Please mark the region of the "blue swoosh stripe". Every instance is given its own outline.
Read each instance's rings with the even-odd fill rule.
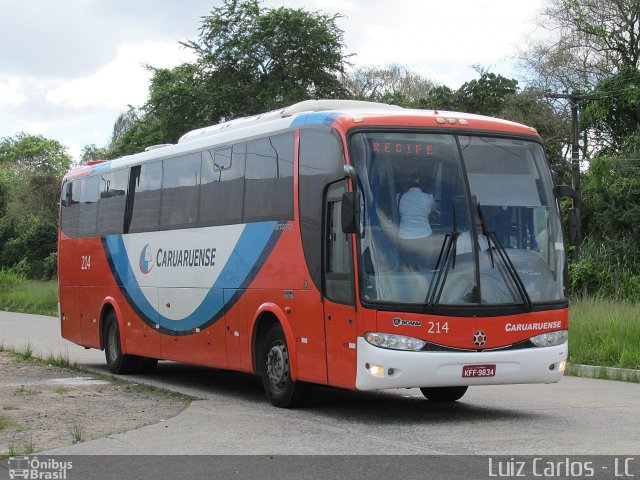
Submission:
[[[150,326],[160,325],[160,329],[163,333],[190,334],[194,328],[202,329],[214,323],[228,311],[238,299],[239,295],[233,295],[225,305],[222,289],[242,289],[247,287],[255,277],[277,241],[281,232],[273,229],[278,222],[262,222],[247,224],[227,262],[215,283],[211,286],[204,299],[191,315],[179,320],[169,319],[157,311],[144,295],[138,284],[129,261],[123,239],[121,235],[104,236],[103,242],[111,270],[122,292],[138,316]]]
[[[303,114],[298,116],[292,121],[291,126],[294,127],[305,125],[320,125],[331,126],[334,122],[341,114],[337,112],[313,112],[315,113]]]

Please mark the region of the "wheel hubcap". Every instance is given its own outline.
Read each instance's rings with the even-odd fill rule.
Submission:
[[[277,344],[273,345],[267,356],[266,364],[268,377],[273,386],[279,389],[285,388],[289,373],[289,359],[286,347],[282,342],[278,342]]]

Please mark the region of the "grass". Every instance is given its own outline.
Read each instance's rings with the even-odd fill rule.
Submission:
[[[36,395],[40,393],[42,393],[38,390],[33,388],[26,387],[22,385],[13,393],[16,395]]]
[[[52,316],[57,316],[58,300],[58,292],[57,281],[48,281],[26,280],[4,271],[0,271],[0,310],[4,310],[24,313],[28,313]]]
[[[632,369],[640,369],[640,304],[603,299],[588,298],[572,301],[570,306],[569,363]]]
[[[8,457],[12,457],[20,455],[31,455],[34,451],[34,446],[32,441],[30,441],[23,445],[21,449],[12,444],[8,445]]]
[[[16,426],[17,424],[7,417],[2,415],[0,415],[0,431],[9,428]]]
[[[81,443],[85,441],[85,437],[84,428],[78,423],[74,421],[71,427],[70,431],[72,439],[73,444]]]
[[[67,370],[91,375],[94,379],[104,380],[114,385],[123,387],[126,391],[140,394],[155,395],[184,402],[186,408],[195,397],[151,385],[135,383],[117,376],[106,374],[82,367],[75,363],[70,361],[68,355],[61,354],[57,355],[50,354],[45,358],[40,358],[33,355],[30,344],[25,344],[22,351],[18,351],[11,348],[2,346],[2,352],[6,353],[18,361],[26,362],[44,367],[55,366]],[[41,393],[36,390],[26,388],[22,385],[16,392],[16,394],[32,394]]]

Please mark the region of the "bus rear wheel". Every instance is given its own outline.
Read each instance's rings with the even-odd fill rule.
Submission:
[[[107,365],[110,371],[115,374],[126,374],[135,373],[138,367],[140,361],[140,357],[130,355],[126,355],[122,352],[119,327],[117,317],[113,310],[107,316],[106,320],[104,346],[105,344],[105,354]]]
[[[289,352],[283,330],[279,324],[275,324],[269,330],[264,341],[260,360],[261,368],[260,372],[266,396],[274,406],[284,408],[294,408],[304,405],[307,401],[311,392],[311,385],[303,382],[294,382],[291,378]]]
[[[466,392],[468,388],[467,386],[459,386],[455,387],[440,387],[420,388],[420,390],[425,397],[430,401],[437,402],[451,402],[459,400]]]

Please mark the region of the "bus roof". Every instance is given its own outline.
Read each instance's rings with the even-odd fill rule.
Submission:
[[[536,129],[517,123],[485,116],[456,112],[410,109],[388,104],[362,101],[340,100],[307,100],[287,107],[258,115],[240,118],[191,131],[183,135],[176,144],[166,144],[149,147],[142,152],[97,164],[77,167],[69,171],[65,177],[75,177],[119,167],[123,167],[201,150],[279,131],[307,125],[321,125],[338,128],[344,132],[353,127],[380,126],[397,126],[448,129],[456,129],[523,134],[539,138]]]

